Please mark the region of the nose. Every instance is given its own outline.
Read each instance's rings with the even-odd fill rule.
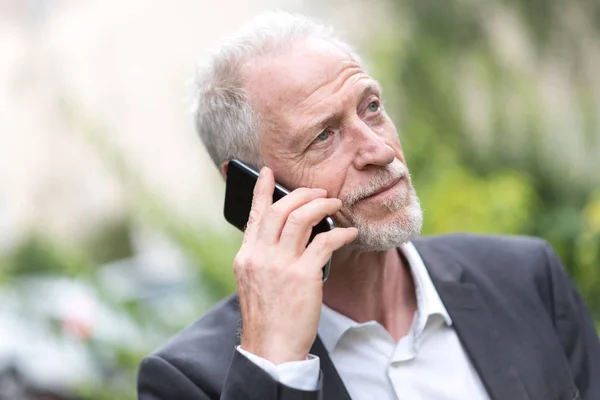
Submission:
[[[381,167],[392,163],[395,157],[395,153],[392,147],[380,136],[375,132],[362,120],[359,119],[354,125],[353,134],[356,147],[356,153],[353,164],[356,169],[361,170],[367,168],[372,165]]]

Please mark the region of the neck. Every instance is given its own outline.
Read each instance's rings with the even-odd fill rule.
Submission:
[[[400,255],[396,248],[381,252],[357,252],[350,250],[343,249],[335,252],[332,261],[329,279],[324,285],[323,300],[327,306],[360,323],[374,320],[378,322],[397,340],[406,335],[410,328],[416,308],[416,298],[414,282],[407,263]]]

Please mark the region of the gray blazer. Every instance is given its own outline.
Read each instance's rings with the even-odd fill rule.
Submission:
[[[600,343],[589,313],[555,253],[543,240],[530,238],[455,234],[417,238],[413,242],[420,253],[464,347],[492,400],[600,400]],[[178,334],[162,348],[142,360],[138,378],[139,400],[206,400],[211,399],[280,400],[350,400],[349,395],[321,341],[317,338],[310,352],[321,358],[321,371],[318,391],[300,391],[281,385],[234,349],[239,343],[240,315],[236,296],[232,296],[219,304],[210,312]]]

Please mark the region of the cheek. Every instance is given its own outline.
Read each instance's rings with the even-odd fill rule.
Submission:
[[[305,163],[285,150],[284,144],[280,141],[274,140],[267,143],[263,142],[261,145],[261,152],[263,160],[273,171],[277,182],[290,190],[299,187],[310,187],[309,183],[310,177],[310,172]]]
[[[319,174],[316,168],[311,168],[310,164],[305,160],[296,158],[286,154],[280,154],[275,157],[263,157],[267,160],[269,160],[268,164],[273,170],[277,182],[290,190],[291,190],[301,187],[320,187],[317,179]]]
[[[335,198],[339,197],[342,187],[346,179],[347,168],[340,162],[332,162],[325,165],[321,165],[311,168],[310,172],[311,178],[311,187],[318,187],[327,190],[327,196]]]

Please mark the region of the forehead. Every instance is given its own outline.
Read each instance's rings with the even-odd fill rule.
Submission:
[[[344,50],[322,39],[308,39],[291,44],[289,48],[275,54],[256,58],[250,61],[244,68],[244,81],[249,94],[251,104],[268,124],[275,125],[281,129],[289,128],[288,124],[293,124],[293,120],[304,112],[309,112],[314,105],[327,102],[327,98],[340,90],[341,86],[347,79],[349,75],[361,75],[367,77],[360,65]]]

